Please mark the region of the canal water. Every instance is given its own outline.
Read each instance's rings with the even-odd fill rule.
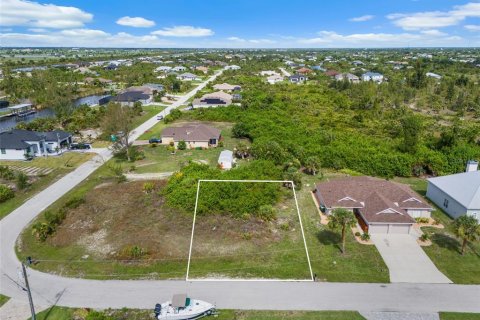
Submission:
[[[18,122],[30,122],[38,118],[45,118],[52,117],[55,115],[53,110],[48,108],[44,108],[46,109],[39,110],[35,113],[19,118],[14,117],[10,117],[0,118],[0,132],[8,131],[9,130],[15,128]],[[75,107],[86,104],[86,105],[91,106],[98,105],[101,99],[109,96],[110,95],[92,95],[76,99],[72,102]]]

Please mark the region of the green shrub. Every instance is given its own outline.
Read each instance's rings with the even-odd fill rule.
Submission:
[[[262,219],[266,221],[270,221],[275,219],[276,214],[274,208],[270,205],[264,205],[260,206],[257,216]]]
[[[55,231],[50,224],[43,222],[36,222],[32,227],[32,234],[34,234],[39,241],[45,241],[48,237],[50,235]]]
[[[423,233],[420,238],[421,241],[424,242],[430,239],[430,234],[428,233]]]
[[[355,231],[355,236],[360,237],[361,235],[361,233],[357,231],[356,233]]]
[[[85,201],[84,197],[78,196],[76,196],[71,198],[65,203],[64,207],[69,209],[73,209],[78,207],[82,204],[86,202]]]
[[[419,218],[415,218],[415,219],[417,223],[421,223],[424,224],[429,223],[430,219],[429,221],[429,218],[421,217],[417,217]]]
[[[228,182],[216,183],[206,182],[201,184],[201,195],[198,201],[197,214],[225,214],[240,218],[247,214],[254,216],[264,215],[261,219],[269,219],[274,218],[270,209],[281,197],[281,184],[271,183],[242,183]],[[268,161],[255,161],[236,169],[223,172],[219,169],[196,163],[191,163],[180,170],[171,177],[162,192],[165,196],[168,205],[173,207],[180,208],[188,212],[194,211],[198,179],[246,180],[250,179],[263,180],[281,180],[281,170]],[[270,206],[260,210],[265,204]]]
[[[135,245],[133,246],[127,246],[123,248],[121,252],[122,256],[131,259],[139,259],[146,255],[147,254],[147,250],[139,246]]]
[[[14,197],[15,196],[14,191],[7,186],[2,184],[0,184],[0,203],[4,202]]]
[[[364,241],[366,241],[370,240],[370,234],[369,234],[365,232],[361,235],[361,239]]]
[[[28,187],[29,184],[28,177],[25,173],[22,172],[18,172],[16,178],[16,186],[18,190],[22,190]]]
[[[252,234],[249,232],[244,232],[242,235],[243,239],[246,240],[251,240],[252,238]]]
[[[15,172],[7,166],[0,166],[0,178],[2,178],[6,180],[14,180],[15,178]]]
[[[186,148],[186,142],[183,140],[182,140],[178,142],[177,148],[180,150],[185,150]]]
[[[155,184],[152,182],[145,182],[143,185],[143,191],[148,194],[152,193],[153,192],[155,188]]]
[[[290,228],[290,226],[288,222],[286,223],[284,223],[280,225],[280,229],[284,231],[288,231]]]

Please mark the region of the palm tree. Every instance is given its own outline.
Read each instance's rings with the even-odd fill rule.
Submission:
[[[320,161],[317,157],[311,156],[313,157],[308,157],[305,161],[304,166],[307,172],[308,171],[310,174],[315,175],[319,171],[321,167]]]
[[[454,232],[456,236],[462,239],[461,254],[464,255],[466,246],[468,242],[476,241],[480,235],[480,225],[477,219],[472,216],[465,215],[456,219],[453,224]]]
[[[331,214],[328,217],[329,221],[327,226],[331,229],[341,229],[342,246],[341,251],[343,255],[345,251],[346,231],[347,229],[355,226],[357,222],[356,218],[352,211],[342,208],[338,208],[333,210]]]

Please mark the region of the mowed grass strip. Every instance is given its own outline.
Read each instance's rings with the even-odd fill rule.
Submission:
[[[262,311],[240,310],[222,310],[221,308],[213,319],[226,320],[366,320],[358,312],[352,311]],[[37,320],[60,320],[85,319],[91,311],[84,309],[76,309],[61,307],[52,307],[37,314]],[[102,316],[98,316],[99,319],[110,320],[124,319],[135,320],[141,320],[153,317],[153,305],[151,310],[124,309],[120,310],[107,310],[100,312]],[[448,320],[455,318],[444,318]],[[469,318],[458,318],[461,319],[471,319]],[[478,318],[472,318],[472,320],[476,320]]]

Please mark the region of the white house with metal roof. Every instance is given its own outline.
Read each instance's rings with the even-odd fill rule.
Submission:
[[[478,162],[469,161],[467,165],[467,172],[445,176],[432,178],[428,179],[427,197],[454,219],[464,215],[470,215],[476,217],[480,222],[480,171],[477,170]]]

